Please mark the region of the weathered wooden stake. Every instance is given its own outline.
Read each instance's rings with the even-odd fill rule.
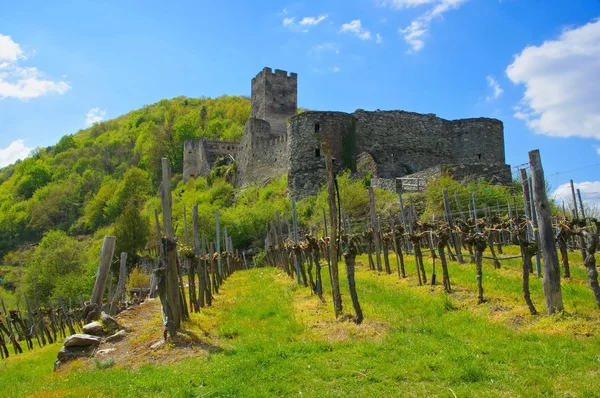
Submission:
[[[102,302],[108,276],[109,275],[110,267],[114,253],[116,242],[116,237],[112,236],[105,236],[100,256],[100,260],[96,277],[96,279],[91,298],[91,304],[96,306],[88,314],[86,321],[88,323],[99,319],[102,311]]]
[[[382,271],[381,254],[380,234],[379,227],[375,211],[375,204],[373,188],[371,185],[368,188],[369,199],[370,205],[370,211],[371,227],[373,231],[376,259],[377,271]]]
[[[530,168],[532,175],[532,186],[534,202],[538,220],[541,248],[543,252],[544,262],[543,288],[546,302],[546,308],[549,315],[563,310],[563,305],[560,281],[560,269],[554,236],[548,201],[546,194],[544,174],[539,150],[534,150],[529,152]]]

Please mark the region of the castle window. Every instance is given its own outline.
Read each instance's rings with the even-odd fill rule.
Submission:
[[[315,151],[315,157],[319,158],[320,156],[320,148],[316,148]]]
[[[189,154],[192,154],[192,151],[189,151]]]
[[[480,152],[478,155],[477,154],[479,160],[481,160],[481,156],[482,156]]]
[[[320,125],[317,121],[314,126],[314,129],[315,133],[318,133],[320,129]]]

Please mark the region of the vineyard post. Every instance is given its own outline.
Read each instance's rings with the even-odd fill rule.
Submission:
[[[296,247],[299,243],[297,225],[296,201],[293,197],[292,197],[292,221],[293,223],[294,241]],[[294,263],[296,271],[297,283],[301,284],[300,266],[298,257],[294,249]]]
[[[225,252],[228,253],[227,256],[227,272],[230,276],[231,272],[231,268],[230,259],[229,253],[230,255],[229,238],[228,231],[227,227],[224,228],[225,240]]]
[[[536,277],[539,278],[541,277],[541,258],[540,260],[541,255],[540,250],[541,250],[540,243],[540,239],[538,225],[538,220],[537,213],[535,209],[535,202],[533,192],[532,184],[532,180],[530,177],[529,182],[531,207],[532,205],[531,211],[533,227],[534,234],[533,235],[538,249],[536,253]]]
[[[105,236],[100,256],[100,260],[91,299],[91,304],[97,306],[89,314],[86,321],[88,323],[99,319],[102,309],[102,301],[111,264],[114,253],[116,241],[116,237],[112,236]]]
[[[401,215],[402,219],[403,227],[405,233],[408,231],[407,224],[406,216],[404,208],[403,199],[402,197],[403,191],[402,181],[401,178],[396,178],[396,190],[399,197]],[[408,238],[405,234],[403,234],[405,239],[407,249],[411,250],[410,246],[410,242]]]
[[[218,257],[217,261],[218,265],[218,273],[221,280],[222,280],[223,276],[222,262],[221,257],[221,245],[220,226],[219,209],[216,209],[216,252],[218,253]]]
[[[335,199],[335,188],[333,162],[331,151],[328,143],[324,143],[323,147],[325,155],[325,162],[327,174],[328,197],[331,233],[330,242],[330,254],[329,252],[332,283],[332,292],[335,316],[338,317],[342,314],[342,303],[339,282],[337,239],[337,207]]]
[[[369,185],[368,189],[370,208],[370,212],[371,226],[373,230],[374,243],[375,247],[376,261],[377,271],[382,271],[381,254],[380,237],[380,233],[377,219],[375,211],[375,205],[374,194],[372,185]]]
[[[523,194],[524,202],[524,211],[527,223],[527,233],[529,241],[533,239],[532,229],[530,223],[532,219],[531,211],[530,196],[530,189],[526,169],[520,169],[520,173],[522,185]]]
[[[560,269],[554,236],[548,201],[545,188],[545,180],[539,150],[534,150],[529,152],[530,166],[532,177],[532,187],[535,209],[538,217],[541,248],[543,251],[544,263],[543,289],[546,302],[546,308],[549,315],[563,310],[563,305],[560,281]]]
[[[172,206],[171,177],[169,159],[163,157],[162,162],[162,190],[161,195],[163,218],[163,226],[167,241],[165,246],[166,250],[165,256],[167,265],[166,272],[166,288],[167,300],[171,314],[171,319],[168,319],[169,324],[168,329],[173,338],[180,326],[181,318],[183,307],[180,298],[177,258],[177,253],[174,232],[172,222]]]
[[[579,200],[580,209],[582,218],[584,221],[586,218],[584,210],[583,202],[582,201],[580,189],[578,187],[577,191],[577,195]]]
[[[456,255],[459,263],[462,264],[464,263],[461,248],[460,236],[456,236],[454,232],[454,225],[449,202],[448,192],[445,188],[443,191],[443,198],[445,210],[448,220],[448,224],[450,228],[450,235],[453,244],[455,248]],[[433,248],[433,242],[432,245]]]
[[[460,217],[463,218],[464,216],[463,209],[461,205],[460,201],[458,197],[458,192],[456,191],[455,190],[454,195],[455,201],[457,205],[457,208],[460,214]]]
[[[127,253],[122,251],[120,258],[120,262],[119,277],[116,289],[112,298],[109,311],[110,315],[115,315],[117,310],[117,306],[125,293],[125,287],[127,276],[127,269],[126,265],[127,261]]]
[[[573,203],[573,211],[574,217],[575,219],[579,219],[578,211],[577,206],[577,201],[575,193],[574,184],[573,180],[571,178],[570,182],[570,186],[572,195]]]
[[[194,257],[194,261],[196,262],[196,271],[198,275],[199,282],[198,283],[198,303],[199,307],[205,307],[205,297],[206,283],[205,278],[206,274],[204,265],[202,260],[200,260],[201,252],[201,245],[199,229],[198,212],[198,205],[194,204],[192,208],[192,218]]]

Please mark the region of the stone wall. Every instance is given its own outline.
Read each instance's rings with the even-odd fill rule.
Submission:
[[[288,183],[291,195],[295,197],[302,197],[316,193],[324,182],[326,177],[323,144],[327,143],[331,149],[332,156],[336,159],[334,167],[338,172],[346,168],[356,172],[356,151],[355,138],[356,120],[352,115],[340,112],[305,112],[290,119],[288,128],[289,154]]]
[[[194,178],[199,176],[206,177],[209,173],[214,163],[217,158],[231,156],[235,158],[238,150],[239,142],[235,141],[203,140],[186,140],[184,144],[184,159],[183,178],[185,182],[190,178]]]
[[[285,71],[276,69],[273,73],[271,68],[265,68],[252,79],[251,94],[251,117],[269,121],[272,134],[283,135],[286,131],[286,123],[289,118],[297,114],[297,74],[293,73],[289,74]]]
[[[504,164],[504,151],[503,124],[498,120],[485,118],[450,121],[439,118],[432,114],[422,114],[400,111],[380,111],[370,112],[359,110],[354,113],[357,119],[357,140],[358,152],[369,152],[378,166],[378,177],[395,178],[423,170],[437,164],[479,163],[483,161]]]
[[[251,118],[246,124],[243,137],[240,143],[236,160],[238,164],[238,185],[243,187],[262,182],[285,174],[289,163],[287,134],[281,135],[277,135],[271,134],[270,124],[266,121],[261,119]]]

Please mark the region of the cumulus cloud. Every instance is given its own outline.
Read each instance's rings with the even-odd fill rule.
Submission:
[[[600,82],[598,78],[600,69],[600,19],[579,27],[565,30],[557,39],[547,41],[537,46],[528,46],[517,55],[512,64],[507,67],[506,74],[513,83],[526,86],[523,98],[515,109],[515,117],[524,121],[530,129],[538,133],[558,137],[574,136],[600,139]]]
[[[86,125],[90,126],[94,124],[94,123],[98,123],[104,120],[107,111],[106,109],[102,110],[98,107],[96,107],[89,110],[86,115],[86,119],[85,121]]]
[[[334,66],[332,70],[333,70],[334,73],[336,73],[340,71],[340,68],[338,66]]]
[[[24,139],[18,139],[5,148],[0,148],[0,167],[4,167],[11,164],[20,159],[26,158],[31,152],[35,148],[26,146]]]
[[[588,182],[574,183],[575,190],[579,189],[582,197],[582,202],[586,205],[597,207],[600,206],[600,181],[586,181]],[[570,183],[566,183],[561,185],[551,194],[551,198],[555,199],[559,204],[563,202],[571,207],[573,202]]]
[[[282,22],[283,26],[291,30],[299,31],[304,32],[308,32],[308,27],[315,26],[323,21],[328,18],[328,14],[324,14],[317,17],[311,16],[304,17],[299,21],[296,20],[296,17],[288,17],[284,18]]]
[[[381,35],[378,32],[376,35],[376,42],[377,44],[381,44],[383,43],[383,39]]]
[[[44,74],[35,67],[25,67],[20,65],[21,61],[28,60],[20,45],[14,42],[10,36],[0,34],[0,99],[13,98],[22,100],[26,100],[50,94],[64,94],[71,88],[65,81],[54,81],[46,78]]]
[[[340,30],[340,33],[347,33],[354,34],[362,40],[367,40],[371,39],[371,32],[367,29],[362,26],[361,20],[352,20],[351,22],[343,24]]]
[[[424,48],[424,39],[429,30],[430,24],[435,20],[442,17],[444,13],[453,9],[457,9],[468,0],[390,0],[381,2],[381,5],[396,9],[415,7],[426,5],[431,6],[428,10],[412,21],[407,27],[398,30],[403,35],[405,40],[411,48],[408,53],[418,52]]]
[[[492,94],[491,95],[486,97],[486,100],[489,102],[499,98],[502,94],[504,90],[502,89],[497,81],[493,76],[489,75],[486,78],[488,85],[492,90]]]

